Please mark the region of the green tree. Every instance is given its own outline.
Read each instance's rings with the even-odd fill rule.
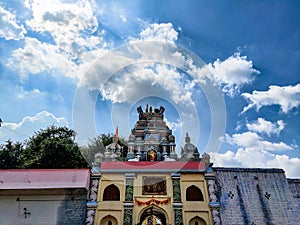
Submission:
[[[82,156],[79,150],[79,148],[75,140],[75,131],[70,129],[66,127],[61,127],[51,126],[44,130],[41,130],[31,137],[29,139],[26,143],[26,148],[20,153],[21,165],[24,168],[84,168],[88,166],[87,163]]]
[[[0,146],[0,169],[9,169],[20,168],[20,155],[23,150],[23,145],[19,142],[14,143],[10,140],[9,140],[5,142],[7,143]]]
[[[113,139],[114,135],[112,134],[101,134],[89,140],[89,142],[87,146],[82,146],[81,145],[80,150],[87,162],[91,165],[92,162],[94,161],[94,157],[96,153],[100,153],[104,154],[105,148],[107,146],[113,142]],[[122,137],[120,138],[119,136],[118,143],[123,147],[122,152],[122,157],[126,157],[128,149],[127,145],[127,141],[123,138]]]

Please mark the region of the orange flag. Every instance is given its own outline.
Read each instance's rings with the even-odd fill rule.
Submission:
[[[116,142],[118,142],[118,126],[117,126],[115,134]]]

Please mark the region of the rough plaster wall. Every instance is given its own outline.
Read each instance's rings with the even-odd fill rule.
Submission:
[[[65,200],[61,202],[60,206],[58,208],[57,212],[58,216],[57,225],[63,224],[64,225],[83,225],[85,224],[86,212],[86,194],[82,195],[72,196],[67,196]]]
[[[289,216],[291,217],[298,221],[299,221],[300,218],[300,179],[288,179],[288,183],[291,191],[295,199],[296,203],[297,204],[295,209],[291,209],[290,212],[291,215]]]
[[[299,199],[300,201],[300,179],[287,179],[288,181],[289,186],[292,192],[294,197]]]
[[[215,168],[217,182],[219,187],[220,209],[220,213],[222,224],[231,225],[246,224],[253,225],[274,224],[278,225],[285,224],[294,225],[299,224],[299,219],[300,211],[296,200],[293,196],[283,170],[279,169],[260,169],[226,168]]]

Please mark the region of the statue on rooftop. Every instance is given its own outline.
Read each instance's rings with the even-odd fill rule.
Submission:
[[[188,133],[186,133],[185,142],[186,142],[183,148],[181,148],[181,158],[185,160],[192,161],[196,160],[197,162],[199,159],[199,153],[197,147],[191,143],[191,138],[190,138]]]
[[[159,113],[162,119],[164,118],[164,114],[165,108],[162,106],[160,106],[160,108]]]
[[[139,120],[145,120],[146,119],[146,115],[145,115],[141,106],[139,106],[138,108],[137,106],[137,111],[139,115]]]

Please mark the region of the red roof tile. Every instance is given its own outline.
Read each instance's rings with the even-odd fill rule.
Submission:
[[[206,167],[204,163],[202,162],[182,162],[174,161],[176,162],[166,161],[159,161],[155,162],[145,161],[141,161],[139,162],[103,162],[101,165],[101,172],[204,172]]]
[[[0,170],[0,190],[3,189],[42,189],[65,188],[82,188],[89,189],[89,181],[90,173],[89,169],[38,169],[16,170],[10,169],[12,170]]]

